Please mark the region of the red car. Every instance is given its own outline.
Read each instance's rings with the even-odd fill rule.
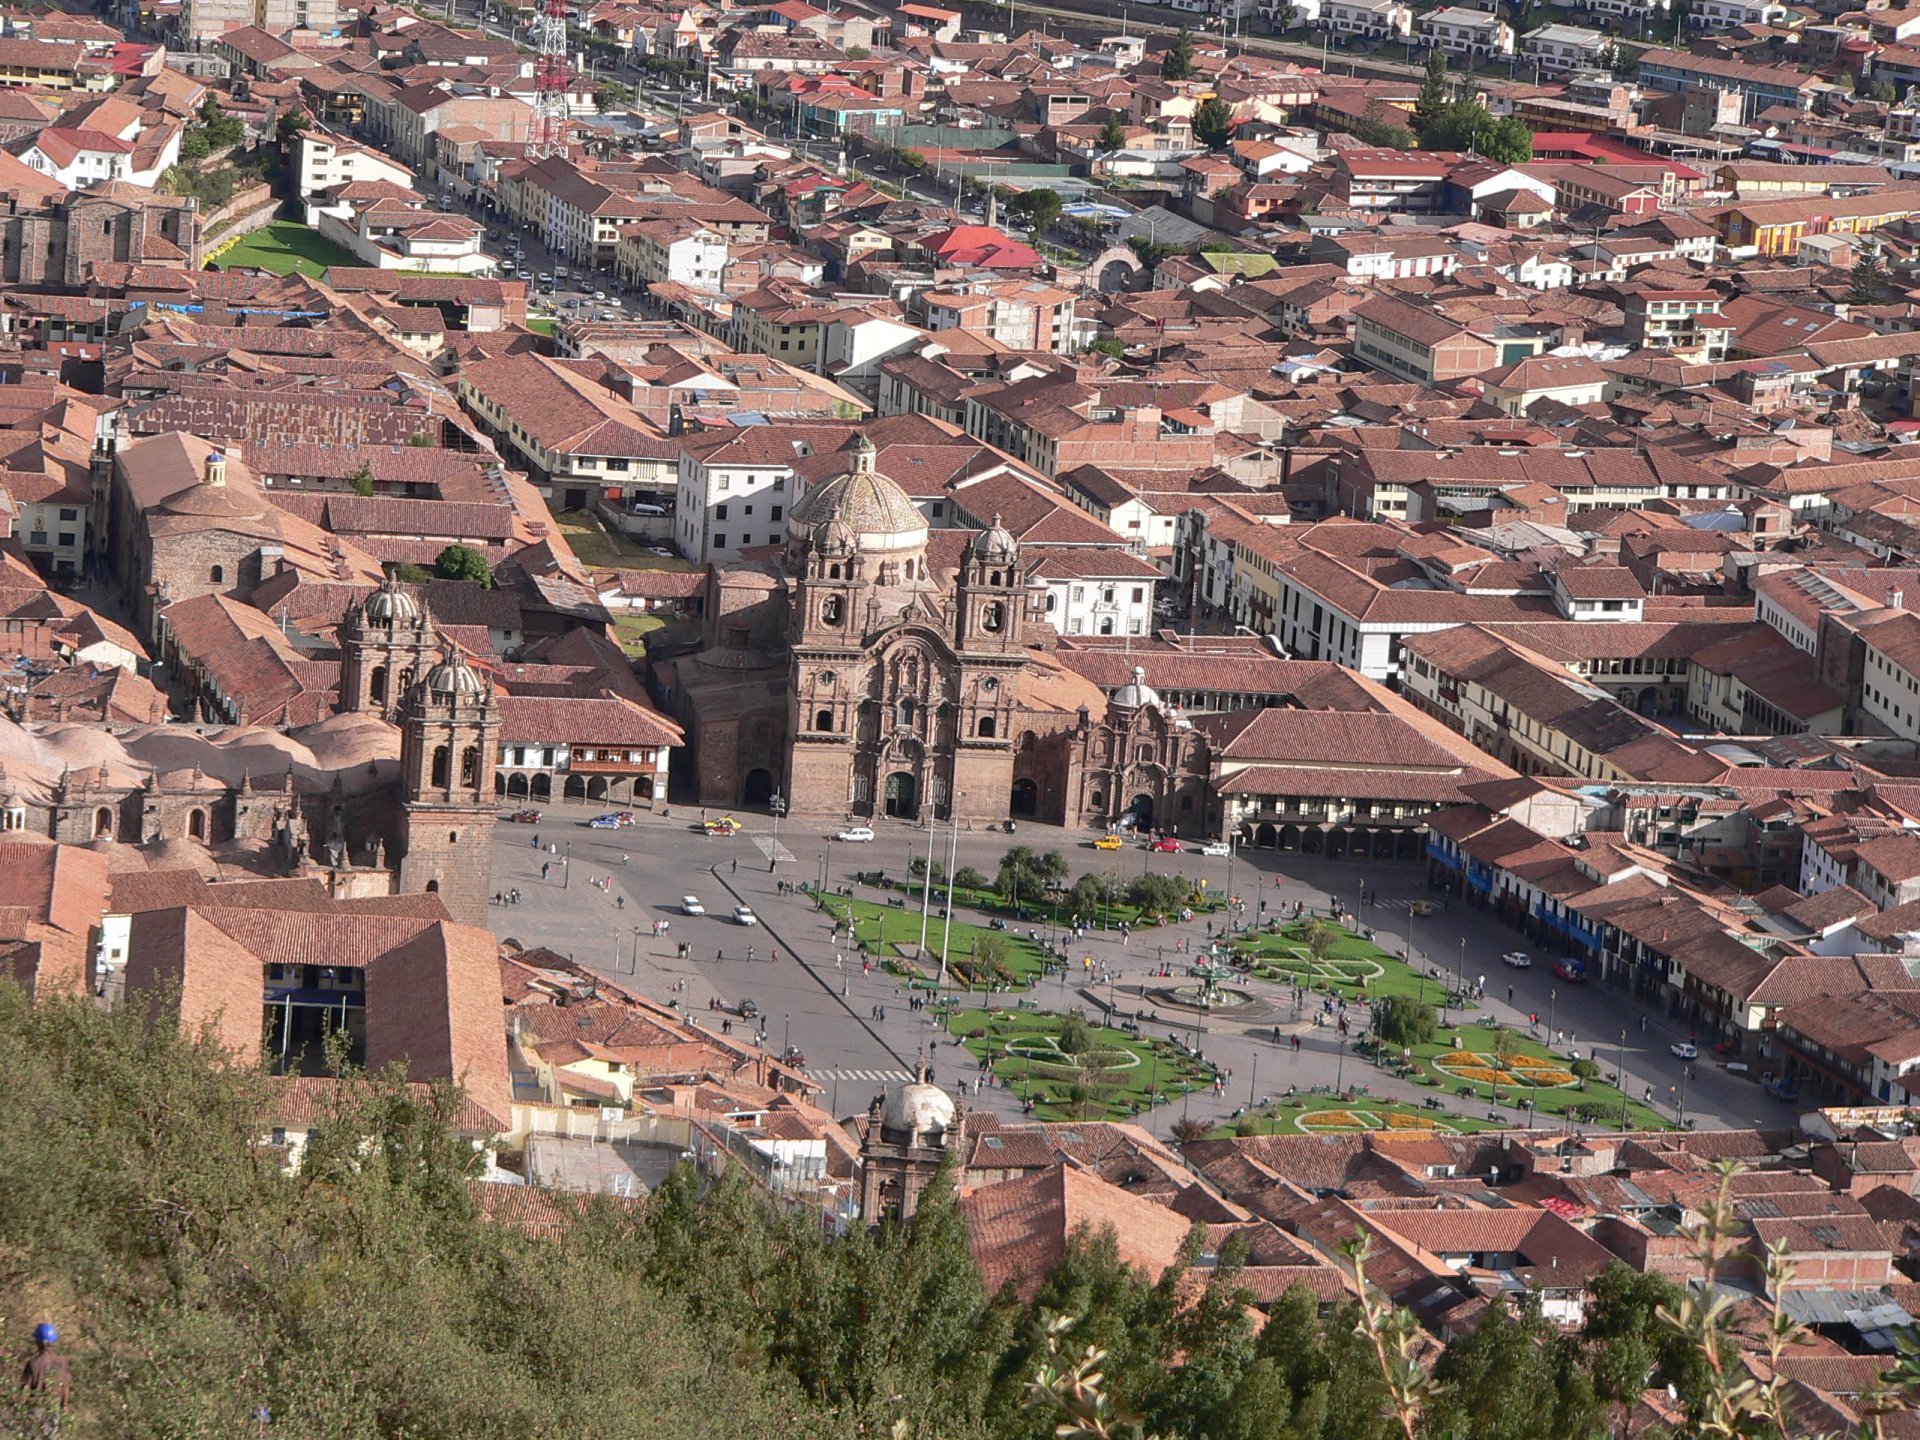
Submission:
[[[1178,853],[1183,851],[1184,847],[1181,841],[1177,837],[1167,836],[1152,841],[1147,848],[1153,851],[1167,853]]]

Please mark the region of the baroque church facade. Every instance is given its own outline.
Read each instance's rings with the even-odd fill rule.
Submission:
[[[1139,680],[1111,699],[1049,659],[1058,637],[1044,618],[1043,590],[1029,579],[1019,544],[997,521],[980,532],[935,531],[901,487],[877,470],[875,447],[862,435],[850,447],[847,470],[813,486],[789,512],[787,543],[779,553],[710,569],[701,646],[656,668],[656,683],[691,737],[696,799],[707,807],[762,806],[777,796],[797,816],[995,821],[1026,818],[1065,825],[1101,824],[1130,814],[1143,825],[1200,833],[1206,824],[1207,742]]]

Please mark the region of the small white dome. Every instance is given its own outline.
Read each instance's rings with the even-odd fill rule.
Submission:
[[[980,532],[973,541],[973,550],[976,557],[985,563],[1012,564],[1018,556],[1018,544],[1011,532],[1003,527],[1001,514],[995,513],[989,528]]]
[[[449,646],[445,651],[441,662],[427,672],[424,683],[428,692],[435,695],[477,696],[485,691],[486,685],[478,673],[471,667]]]
[[[368,620],[376,621],[388,626],[418,620],[420,613],[419,603],[411,593],[400,589],[394,577],[389,575],[385,582],[365,601],[364,614]]]
[[[1137,709],[1148,705],[1159,706],[1163,703],[1157,692],[1146,683],[1144,667],[1136,666],[1133,670],[1133,677],[1130,683],[1116,692],[1111,702],[1114,707],[1125,709]]]
[[[937,1086],[919,1080],[889,1092],[882,1107],[881,1128],[887,1131],[903,1131],[913,1134],[944,1133],[953,1126],[957,1111],[954,1099]]]

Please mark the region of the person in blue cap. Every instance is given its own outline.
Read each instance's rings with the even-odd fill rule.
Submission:
[[[57,1428],[59,1415],[66,1410],[70,1399],[71,1377],[67,1359],[54,1349],[59,1337],[55,1325],[43,1321],[36,1325],[34,1332],[36,1351],[23,1368],[20,1379],[21,1389],[50,1428]]]

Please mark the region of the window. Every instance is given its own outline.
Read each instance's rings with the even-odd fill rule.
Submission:
[[[752,516],[754,512],[753,504],[749,504],[744,507],[744,512],[746,516]]]
[[[982,717],[977,721],[976,733],[979,738],[994,738],[996,734],[996,721],[994,717]]]
[[[1070,598],[1073,603],[1081,603],[1084,599],[1084,586],[1079,585],[1071,586]]]
[[[64,507],[59,510],[59,520],[63,522],[71,522],[78,519],[78,509]]]
[[[776,522],[782,520],[784,507],[777,505],[771,508],[771,519]]]
[[[896,706],[896,724],[903,726],[912,726],[915,712],[915,702],[911,699],[901,699]]]
[[[990,632],[998,632],[1003,629],[1005,621],[1004,605],[996,601],[987,605],[983,613],[983,620],[984,628]]]
[[[723,503],[715,507],[715,516],[716,520],[724,521],[728,519],[729,506]]]
[[[719,549],[723,549],[727,548],[727,538],[725,534],[717,534],[714,538],[714,548]]]
[[[210,582],[216,584],[224,584],[224,567],[217,565],[213,565],[210,570]]]
[[[821,709],[816,714],[814,728],[818,731],[830,733],[833,729],[833,715],[831,709]]]

